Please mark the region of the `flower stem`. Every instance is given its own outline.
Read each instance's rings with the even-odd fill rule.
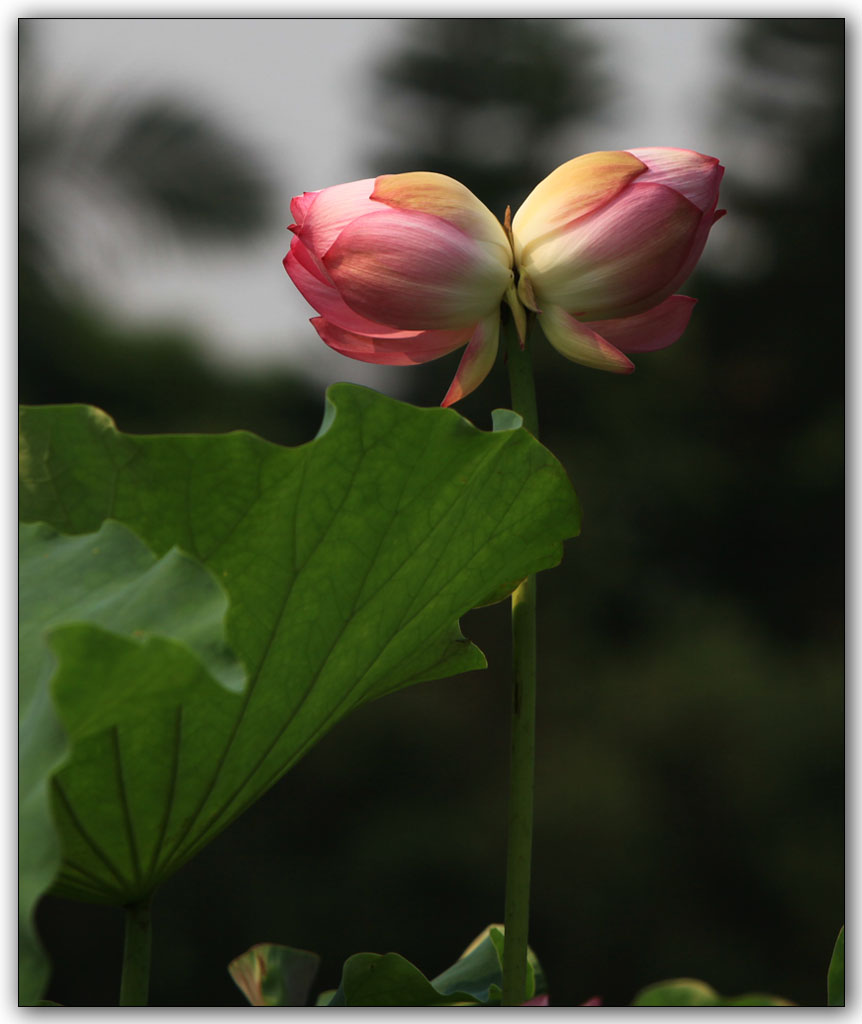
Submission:
[[[510,777],[502,1005],[522,1005],[527,998],[526,990],[534,788],[536,679],[536,578],[532,574],[521,583],[512,596],[513,687],[512,696]],[[507,361],[513,410],[521,415],[525,426],[534,436],[538,436],[538,421],[528,335],[523,351],[511,324],[507,329]]]
[[[125,940],[119,1006],[147,1006],[148,1002],[151,952],[151,916],[150,899],[146,898],[138,902],[129,904],[124,908],[125,918]]]
[[[535,317],[528,313],[525,344],[522,350],[514,324],[507,322],[504,327],[506,343],[506,360],[508,371],[511,397],[513,410],[523,417],[525,428],[537,439],[539,435],[537,405],[531,358],[531,335]]]

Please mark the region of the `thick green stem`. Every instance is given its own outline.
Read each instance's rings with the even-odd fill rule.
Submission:
[[[510,778],[502,1005],[521,1005],[526,998],[527,952],[528,942],[534,787],[536,681],[536,580],[534,574],[522,582],[512,596],[513,687],[512,695]],[[522,416],[525,426],[534,436],[538,436],[538,418],[529,347],[522,350],[514,329],[508,331],[507,361],[513,409]]]
[[[539,434],[537,406],[531,359],[531,333],[535,319],[531,313],[527,322],[525,346],[522,350],[514,325],[510,322],[505,325],[506,355],[512,405],[512,409],[521,415],[524,421],[524,425],[537,439]]]
[[[124,908],[125,918],[125,932],[124,953],[119,1006],[147,1006],[148,1002],[151,952],[151,919],[150,898],[128,905]]]

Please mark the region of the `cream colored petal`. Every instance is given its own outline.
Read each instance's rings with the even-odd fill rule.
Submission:
[[[512,224],[516,260],[520,263],[522,247],[539,239],[544,235],[592,212],[611,200],[647,169],[645,164],[627,151],[602,151],[578,157],[560,166],[535,187],[514,216]]]
[[[513,256],[509,242],[502,225],[489,209],[465,186],[454,178],[434,172],[419,171],[380,176],[376,179],[372,199],[397,209],[413,210],[434,215],[457,227],[476,240],[487,244],[490,251],[507,267],[513,266]]]
[[[600,336],[596,331],[581,323],[557,306],[547,306],[539,316],[538,320],[548,340],[558,352],[571,361],[593,368],[619,373],[631,373],[634,369],[633,363],[613,345]]]

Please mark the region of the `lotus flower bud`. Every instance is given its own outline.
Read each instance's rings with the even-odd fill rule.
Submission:
[[[474,389],[489,372],[497,353],[501,302],[506,294],[515,302],[512,248],[499,220],[464,186],[450,177],[433,173],[419,172],[384,176],[340,185],[294,198],[291,205],[294,238],[283,263],[291,279],[319,316],[311,320],[322,340],[333,349],[358,360],[375,363],[403,365],[427,362],[466,345],[457,373],[443,404],[449,405]]]
[[[626,151],[592,153],[572,160],[557,168],[532,191],[511,221],[515,260],[519,275],[518,292],[524,304],[535,312],[550,343],[569,359],[592,367],[629,373],[634,367],[625,354],[663,348],[677,340],[687,325],[695,300],[675,293],[692,272],[702,252],[711,226],[725,211],[715,210],[723,169],[717,159],[682,149],[645,148]]]
[[[334,350],[364,362],[405,365],[429,361],[466,346],[454,380],[442,404],[449,405],[470,393],[488,374],[498,351],[501,301],[509,305],[523,345],[526,307],[535,312],[549,342],[566,357],[587,366],[627,373],[635,368],[625,354],[659,349],[674,343],[685,330],[696,300],[675,293],[695,268],[713,223],[725,212],[716,209],[723,169],[716,159],[682,149],[645,148],[588,154],[569,161],[552,172],[531,193],[505,228],[467,188],[448,176],[424,172],[380,176],[297,196],[291,202],[293,242],[283,263],[292,281],[319,315],[311,320],[322,340]]]

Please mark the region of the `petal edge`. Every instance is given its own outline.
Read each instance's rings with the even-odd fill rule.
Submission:
[[[498,308],[478,324],[462,357],[454,378],[440,406],[447,407],[464,398],[478,387],[487,376],[493,365],[498,352],[500,327],[500,312]]]
[[[547,339],[556,350],[567,359],[592,368],[619,373],[630,373],[634,371],[634,364],[617,348],[605,339],[591,327],[578,321],[559,306],[549,305],[537,316]]]
[[[588,322],[584,324],[623,352],[647,352],[659,350],[674,344],[681,336],[687,327],[697,300],[688,296],[674,295],[651,309],[633,316]]]
[[[384,365],[410,366],[431,361],[446,355],[465,344],[470,337],[471,328],[458,331],[431,331],[414,333],[411,337],[397,339],[358,334],[344,329],[322,317],[315,317],[310,320],[322,341],[333,350],[358,361]]]

